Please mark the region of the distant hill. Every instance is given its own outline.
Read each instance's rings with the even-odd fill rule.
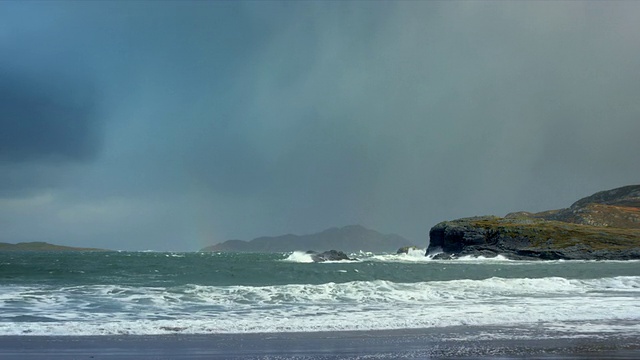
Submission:
[[[331,228],[316,234],[304,235],[296,235],[290,234],[272,237],[260,237],[250,241],[232,240],[206,247],[199,251],[206,252],[286,252],[300,250],[307,250],[322,251],[333,249],[349,252],[366,251],[395,253],[398,248],[413,244],[401,236],[393,234],[383,234],[359,225],[351,225],[340,228]]]
[[[640,185],[630,185],[610,190],[602,191],[577,201],[568,208],[535,213],[525,212],[510,213],[503,218],[493,216],[475,217],[442,222],[434,226],[430,231],[430,243],[427,255],[441,251],[440,258],[470,255],[475,256],[494,256],[498,254],[514,259],[546,259],[617,260],[640,259]]]
[[[70,247],[51,244],[44,242],[25,242],[21,243],[14,244],[8,243],[0,243],[0,252],[9,251],[109,251],[102,249],[90,248]]]

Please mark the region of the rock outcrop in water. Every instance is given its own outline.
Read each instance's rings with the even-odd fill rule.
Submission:
[[[320,253],[310,250],[305,253],[312,255],[311,257],[314,262],[336,261],[349,260],[355,260],[348,257],[348,255],[341,251],[331,250]]]
[[[420,249],[416,246],[403,246],[396,251],[396,254],[408,254],[410,250],[411,251],[418,250]]]
[[[250,241],[232,240],[206,247],[200,250],[204,252],[212,251],[217,252],[289,252],[304,249],[319,251],[326,249],[340,249],[347,252],[369,251],[374,252],[392,252],[399,247],[412,243],[397,234],[382,234],[376,231],[357,225],[352,225],[339,228],[332,228],[315,234],[305,235],[295,235],[291,234],[273,237],[261,237]]]
[[[442,222],[430,229],[430,244],[426,254],[442,253],[438,258],[449,258],[461,256],[479,256],[492,257],[499,254],[512,259],[534,259],[549,260],[562,259],[617,260],[640,259],[640,185],[633,185],[597,193],[576,202],[569,208],[538,213],[519,212],[509,214],[503,218],[492,216],[474,217]]]

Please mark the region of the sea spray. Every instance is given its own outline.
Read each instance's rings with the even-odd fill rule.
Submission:
[[[313,258],[312,257],[309,253],[301,251],[294,251],[283,260],[286,261],[300,263],[310,263],[314,262]]]

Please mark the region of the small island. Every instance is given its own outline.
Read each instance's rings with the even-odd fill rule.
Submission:
[[[510,213],[504,217],[488,216],[474,217],[442,222],[432,227],[429,233],[430,242],[426,253],[440,259],[450,259],[462,256],[476,256],[493,257],[500,255],[510,259],[567,260],[621,260],[640,259],[640,185],[631,185],[597,193],[576,202],[568,208],[537,213],[522,212]]]
[[[93,248],[71,247],[51,244],[44,242],[24,242],[15,244],[7,243],[0,243],[0,252],[17,251],[44,252],[68,252],[109,251],[109,250]]]

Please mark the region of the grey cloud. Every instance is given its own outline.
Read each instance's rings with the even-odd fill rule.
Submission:
[[[450,217],[488,213],[500,214],[521,208],[535,210],[568,205],[572,200],[596,190],[636,180],[628,166],[639,151],[638,144],[628,137],[640,126],[636,119],[640,111],[631,99],[638,94],[638,56],[630,53],[631,42],[621,37],[617,22],[608,22],[598,15],[601,6],[588,3],[562,3],[557,7],[547,4],[463,3],[437,6],[410,3],[394,8],[355,48],[348,38],[366,24],[335,13],[316,21],[333,25],[310,30],[277,32],[273,41],[277,50],[300,39],[313,39],[293,48],[318,55],[307,69],[283,83],[276,75],[301,64],[280,51],[265,54],[258,64],[257,77],[268,82],[248,96],[254,103],[250,108],[273,121],[255,124],[267,135],[255,135],[257,146],[266,141],[265,150],[282,163],[276,183],[292,183],[283,197],[294,204],[301,198],[297,189],[317,194],[306,197],[316,205],[305,214],[307,223],[339,213],[334,221],[357,218],[417,237],[425,233],[433,222]],[[343,187],[326,187],[334,180]],[[333,134],[317,131],[326,126]],[[627,16],[624,27],[634,24]],[[635,4],[625,10],[638,12]],[[345,159],[355,159],[356,167]],[[623,8],[614,15],[622,17]]]
[[[63,217],[67,227],[78,229],[77,243],[97,238],[107,248],[110,240],[137,248],[174,248],[189,249],[215,241],[291,232],[306,233],[355,222],[386,232],[396,232],[422,243],[431,224],[454,217],[568,206],[573,200],[599,190],[636,182],[640,175],[635,164],[640,148],[633,135],[639,133],[640,51],[636,45],[640,7],[636,3],[560,2],[432,2],[314,3],[118,2],[48,5],[49,22],[35,21],[43,10],[30,6],[32,24],[14,23],[25,43],[44,45],[38,53],[48,53],[42,33],[32,29],[45,23],[61,51],[55,68],[83,90],[82,74],[88,74],[97,91],[87,98],[99,104],[102,121],[87,120],[67,147],[29,145],[21,157],[34,159],[49,150],[78,163],[64,168],[40,167],[13,183],[52,178],[47,188],[52,194],[51,212]],[[68,91],[52,92],[47,76],[30,79],[30,85],[44,80],[45,96],[77,115],[95,108],[74,107]],[[102,145],[92,148],[78,139],[101,127]],[[18,57],[32,70],[43,57],[21,52]],[[49,229],[63,238],[53,218],[43,214]],[[30,102],[34,93],[31,85],[17,94]],[[26,228],[14,213],[13,233]],[[5,169],[18,170],[15,157]],[[45,126],[73,124],[62,120]]]

